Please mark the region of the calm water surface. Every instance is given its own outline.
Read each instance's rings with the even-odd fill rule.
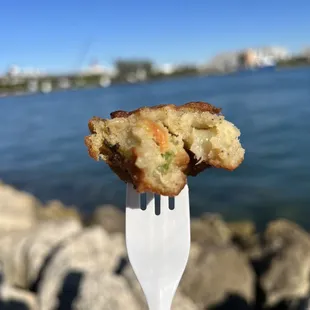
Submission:
[[[113,86],[105,89],[57,92],[46,95],[35,95],[0,99],[0,179],[21,189],[31,192],[43,201],[59,199],[68,204],[74,204],[84,212],[91,212],[98,204],[111,203],[123,208],[125,193],[125,186],[107,167],[103,162],[98,163],[89,158],[83,142],[84,136],[88,134],[87,121],[93,116],[108,117],[111,110],[130,109],[162,103],[175,103],[180,104],[194,100],[207,101],[222,108],[226,118],[236,124],[242,132],[241,141],[246,150],[244,163],[234,172],[212,169],[194,178],[189,179],[191,191],[191,211],[193,216],[198,216],[204,212],[219,212],[227,219],[231,220],[248,218],[254,220],[260,227],[270,220],[280,216],[294,220],[310,229],[310,69],[296,69],[273,72],[233,76],[188,78],[138,85]]]

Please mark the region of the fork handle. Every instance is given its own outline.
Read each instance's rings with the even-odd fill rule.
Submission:
[[[172,299],[171,301],[170,298],[166,298],[162,296],[158,298],[151,298],[147,300],[148,304],[149,310],[171,310]]]
[[[171,310],[171,305],[161,305],[157,304],[159,305],[149,305],[149,310]]]

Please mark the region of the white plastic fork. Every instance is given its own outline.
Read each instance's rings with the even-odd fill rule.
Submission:
[[[172,211],[169,207],[169,197],[163,196],[156,197],[156,202],[153,194],[146,194],[146,209],[143,208],[141,196],[133,188],[131,184],[127,184],[126,203],[126,244],[128,257],[133,269],[142,288],[148,304],[149,310],[170,310],[175,293],[185,269],[188,260],[190,248],[190,215],[188,185],[187,184],[180,194],[174,198],[174,207]],[[157,198],[160,200],[160,214],[156,215],[154,211],[158,209]]]

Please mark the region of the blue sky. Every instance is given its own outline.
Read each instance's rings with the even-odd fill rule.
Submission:
[[[86,65],[91,59],[96,58],[104,65],[111,65],[116,57],[148,57],[159,63],[174,62],[204,62],[219,52],[246,47],[274,44],[285,46],[293,51],[297,51],[310,44],[310,0],[304,0],[262,0],[258,1],[222,0],[211,1],[205,0],[196,1],[174,0],[97,0],[61,0],[46,1],[30,0],[6,0],[1,3],[0,16],[0,72],[4,72],[10,64],[16,64],[22,67],[34,67],[49,70],[74,70]]]

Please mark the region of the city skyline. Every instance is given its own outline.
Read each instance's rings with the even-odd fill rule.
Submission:
[[[111,66],[115,58],[132,58],[147,57],[159,64],[188,62],[205,63],[217,54],[224,51],[239,50],[247,47],[273,45],[284,46],[294,53],[301,50],[308,45],[307,38],[310,28],[310,24],[307,20],[310,4],[306,1],[295,1],[284,6],[282,2],[277,0],[270,2],[263,0],[258,3],[254,2],[235,1],[233,5],[227,0],[210,4],[200,1],[181,3],[175,0],[167,2],[161,1],[152,2],[136,1],[127,2],[123,0],[115,2],[102,1],[74,2],[70,0],[63,2],[57,0],[52,3],[33,1],[18,4],[19,10],[13,2],[3,4],[1,10],[4,17],[0,21],[0,27],[5,30],[2,40],[5,47],[0,53],[0,73],[5,72],[10,65],[15,64],[21,67],[31,67],[47,71],[67,71],[78,70],[86,66],[92,58],[96,57],[103,66]]]

